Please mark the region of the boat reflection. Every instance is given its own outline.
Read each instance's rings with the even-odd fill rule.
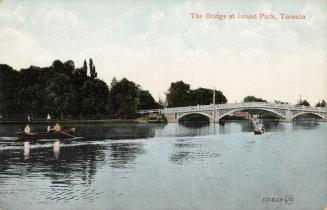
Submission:
[[[30,142],[26,141],[28,142],[24,142],[24,160],[27,160],[29,158],[30,148]]]
[[[24,142],[24,144],[12,144],[12,149],[5,151],[0,151],[1,169],[2,174],[12,177],[27,176],[37,174],[50,178],[54,184],[59,183],[69,185],[75,183],[92,183],[98,167],[100,167],[107,161],[111,167],[115,169],[118,168],[123,169],[135,164],[136,157],[145,153],[144,143],[140,141],[131,142],[119,141],[107,141],[67,142],[65,143],[58,141],[52,142],[47,142],[40,144],[36,143]],[[23,156],[20,156],[18,152],[23,150]]]
[[[60,141],[58,141],[60,140],[56,141],[53,143],[53,148],[54,156],[57,160],[59,158],[60,148]]]

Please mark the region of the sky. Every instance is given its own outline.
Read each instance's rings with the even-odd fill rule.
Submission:
[[[171,82],[182,80],[190,85],[194,89],[199,87],[214,88],[223,91],[229,102],[240,102],[246,95],[252,95],[272,101],[277,100],[296,103],[300,96],[314,105],[319,100],[327,98],[327,1],[317,0],[313,1],[289,0],[262,1],[258,0],[248,1],[227,0],[207,1],[172,1],[136,0],[132,1],[104,0],[91,1],[81,0],[70,1],[30,0],[26,1],[12,0],[0,0],[0,63],[5,63],[18,70],[32,65],[39,66],[50,66],[55,59],[66,61],[72,59],[76,66],[82,66],[84,59],[93,58],[99,77],[109,84],[114,76],[118,79],[125,77],[135,82],[151,92],[155,99],[163,98]],[[192,19],[191,13],[232,14],[276,14],[278,20],[204,19]],[[280,20],[280,13],[295,15],[300,14],[307,16],[305,20]]]

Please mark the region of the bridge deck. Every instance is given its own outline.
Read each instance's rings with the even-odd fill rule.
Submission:
[[[300,106],[287,104],[266,103],[262,102],[252,102],[250,103],[238,103],[220,104],[216,104],[214,107],[215,110],[232,109],[243,109],[252,108],[250,109],[256,108],[261,109],[259,108],[270,109],[280,109],[296,111],[300,111],[318,113],[327,113],[327,108],[317,107]],[[158,113],[178,113],[183,112],[202,111],[206,111],[213,110],[213,105],[199,105],[197,106],[178,107],[168,108],[158,109],[144,110],[140,110],[137,112],[141,114]]]

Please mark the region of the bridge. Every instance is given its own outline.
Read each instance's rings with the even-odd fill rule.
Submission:
[[[278,116],[286,121],[291,122],[295,118],[302,115],[307,114],[318,116],[318,117],[327,121],[327,108],[302,106],[286,104],[269,103],[263,102],[250,102],[248,103],[234,103],[210,105],[202,105],[182,107],[165,108],[161,109],[143,110],[138,111],[139,114],[149,114],[156,113],[163,114],[166,118],[168,122],[177,122],[185,116],[193,114],[197,114],[205,116],[209,118],[210,122],[217,122],[224,117],[228,115],[232,115],[234,112],[246,110],[257,110],[266,111],[274,114]]]

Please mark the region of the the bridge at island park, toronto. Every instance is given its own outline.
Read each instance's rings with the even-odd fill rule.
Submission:
[[[234,103],[220,104],[202,105],[182,107],[164,108],[160,109],[142,110],[137,111],[140,114],[152,114],[154,113],[163,114],[166,118],[168,122],[177,122],[185,116],[193,114],[197,114],[205,116],[209,118],[211,122],[219,122],[219,120],[228,115],[232,115],[236,112],[246,110],[255,110],[266,111],[274,114],[278,116],[285,121],[290,122],[295,118],[302,115],[308,114],[317,116],[327,122],[327,108],[323,107],[297,106],[299,105],[282,104],[262,102],[249,102],[247,103]]]

